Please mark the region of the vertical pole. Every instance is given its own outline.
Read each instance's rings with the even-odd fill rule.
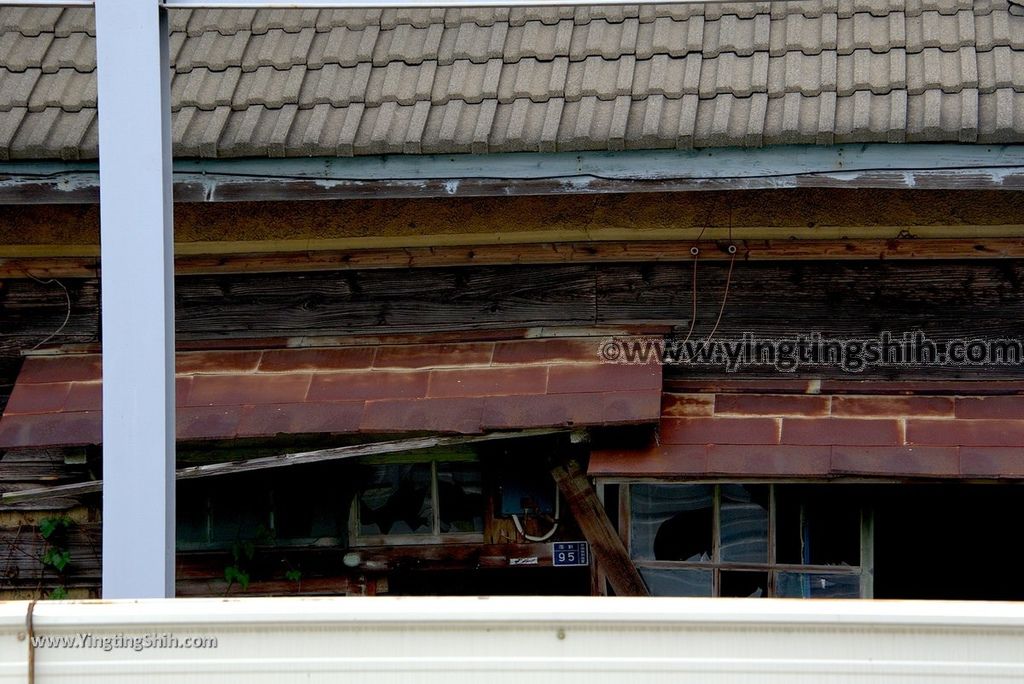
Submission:
[[[97,65],[99,118],[103,390],[103,545],[102,588],[104,598],[149,598],[174,596],[174,478],[175,456],[173,260],[168,37],[167,13],[156,0],[96,0]]]

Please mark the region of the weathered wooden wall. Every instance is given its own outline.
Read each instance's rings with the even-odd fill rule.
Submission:
[[[901,233],[918,237],[1020,236],[1024,230],[1024,192],[1006,191],[815,189],[502,197],[407,199],[371,199],[319,202],[259,202],[176,204],[175,209],[175,237],[178,254],[213,254],[324,249],[605,240],[694,239],[702,230],[707,238],[776,239],[896,238]],[[0,205],[0,257],[98,254],[99,214],[97,205]]]
[[[557,326],[667,325],[686,335],[692,309],[693,261],[671,263],[439,268],[178,277],[177,286],[177,328],[180,341],[215,340],[227,345],[260,338],[417,334],[443,331],[455,334]],[[745,333],[781,337],[816,332],[828,337],[850,338],[917,330],[939,339],[954,337],[1013,338],[1024,335],[1024,262],[1012,260],[975,262],[735,262],[717,336],[735,338]],[[21,278],[0,286],[0,357],[11,358],[38,343],[60,327],[68,310],[63,289]],[[66,280],[72,303],[69,324],[50,343],[93,343],[98,341],[98,283],[94,279]],[[697,262],[697,318],[693,333],[698,340],[712,331],[725,294],[729,262]],[[903,369],[904,377],[1022,377],[1022,368]]]

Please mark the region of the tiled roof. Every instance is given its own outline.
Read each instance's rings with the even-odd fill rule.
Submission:
[[[798,0],[736,4],[405,10],[199,10],[172,12],[174,153],[185,157],[291,156],[583,150],[890,141],[1024,142],[1024,9],[1013,0]],[[95,158],[97,143],[94,27],[90,9],[0,8],[0,158]]]
[[[661,365],[635,366],[599,364],[596,339],[561,338],[518,341],[253,351],[182,352],[177,355],[177,432],[180,440],[202,440],[294,434],[391,433],[407,432],[476,433],[506,429],[657,422],[662,379]],[[29,358],[25,362],[0,423],[0,448],[89,445],[101,442],[101,357],[97,354]]]
[[[766,387],[762,393],[726,391],[664,394],[657,441],[638,449],[600,448],[592,452],[588,470],[590,476],[639,477],[669,476],[693,478],[736,477],[753,478],[822,477],[1024,478],[1024,458],[1018,446],[1024,438],[1024,395],[964,396],[962,387],[957,396],[895,395],[891,386],[877,394],[774,394]]]

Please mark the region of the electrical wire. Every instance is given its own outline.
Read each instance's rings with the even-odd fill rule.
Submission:
[[[552,527],[546,534],[539,536],[530,535],[526,533],[518,515],[514,514],[512,516],[514,524],[519,534],[528,541],[537,542],[542,542],[551,538],[555,533],[559,527],[560,509],[560,498],[559,493],[556,488],[555,497],[554,522]]]
[[[66,301],[66,314],[63,323],[53,332],[41,341],[30,349],[35,350],[61,333],[70,321],[72,306],[69,292],[66,286],[54,277],[44,281],[31,275],[29,272],[23,272],[27,277],[40,284],[47,285],[56,283],[63,290]]]

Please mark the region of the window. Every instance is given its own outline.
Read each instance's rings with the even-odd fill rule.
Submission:
[[[869,558],[870,521],[856,500],[835,486],[747,484],[651,484],[634,484],[621,488],[627,498],[629,551],[653,595],[690,596],[851,598],[871,596],[870,567],[862,559]]]
[[[339,475],[345,471],[327,466],[309,466],[284,472],[242,474],[180,483],[177,496],[177,545],[180,550],[230,548],[233,543],[243,541],[266,544],[289,545],[347,545],[347,521],[352,493],[343,483],[347,479]]]
[[[486,500],[484,495],[482,471],[477,461],[468,459],[451,461],[438,459],[426,462],[400,462],[370,463],[359,466],[357,491],[353,504],[351,531],[354,543],[358,545],[449,542],[456,541],[482,541]]]

